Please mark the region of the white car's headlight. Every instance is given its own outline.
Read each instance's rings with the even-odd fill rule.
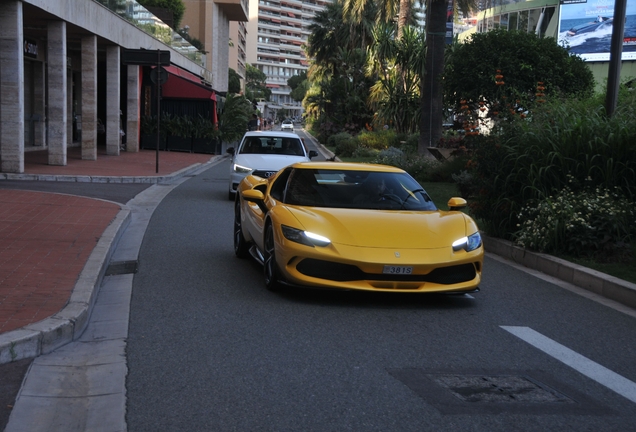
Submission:
[[[233,170],[235,173],[239,173],[244,174],[249,173],[253,170],[251,168],[243,166],[238,164],[234,164],[233,166]]]
[[[468,252],[475,250],[481,246],[482,240],[479,231],[467,237],[464,237],[453,242],[452,246],[454,251],[465,250]]]
[[[286,239],[312,247],[317,246],[323,247],[327,246],[331,243],[329,239],[323,236],[310,232],[301,230],[287,226],[283,225],[281,226],[283,234]]]

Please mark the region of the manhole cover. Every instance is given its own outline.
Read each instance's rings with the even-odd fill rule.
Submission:
[[[560,393],[525,376],[515,376],[511,375],[497,376],[469,375],[427,375],[431,380],[448,389],[453,395],[466,402],[507,403],[521,402],[532,403],[554,403],[559,402],[574,403],[571,399]]]
[[[387,370],[391,375],[404,384],[428,404],[434,407],[442,414],[461,415],[485,415],[506,412],[510,413],[543,415],[550,414],[601,415],[612,413],[610,409],[592,398],[561,382],[543,371],[483,370],[479,369],[463,370],[404,368]]]

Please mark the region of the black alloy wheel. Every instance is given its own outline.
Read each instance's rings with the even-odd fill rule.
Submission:
[[[276,262],[275,253],[274,230],[271,222],[267,224],[264,241],[264,275],[265,285],[268,290],[275,292],[280,290],[279,271]]]
[[[234,232],[234,247],[235,255],[240,258],[246,258],[249,254],[249,247],[243,235],[242,230],[240,200],[236,198],[235,203]]]

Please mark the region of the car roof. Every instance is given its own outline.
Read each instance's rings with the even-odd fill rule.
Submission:
[[[406,172],[399,168],[392,166],[377,164],[347,162],[323,161],[316,161],[314,162],[299,162],[292,165],[293,168],[308,169],[337,170],[367,171],[380,172],[401,173]]]
[[[292,138],[296,138],[300,139],[299,135],[292,132],[272,131],[249,131],[244,134],[244,138],[247,137],[279,137]]]

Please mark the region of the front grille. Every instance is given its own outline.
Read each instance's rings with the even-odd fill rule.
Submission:
[[[296,267],[299,272],[307,276],[323,279],[343,282],[360,280],[379,281],[412,282],[426,282],[447,285],[455,284],[470,281],[474,279],[476,275],[475,265],[471,264],[467,264],[438,268],[425,275],[394,275],[365,273],[356,266],[313,259],[305,259],[299,263]]]
[[[252,172],[252,176],[253,175],[264,178],[268,178],[274,175],[277,171],[257,170],[255,170]]]

